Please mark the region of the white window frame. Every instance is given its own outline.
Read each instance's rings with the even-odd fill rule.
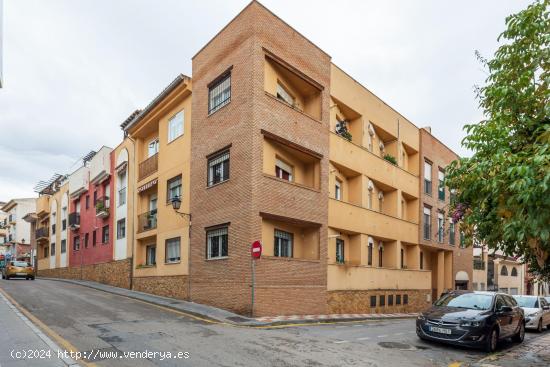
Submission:
[[[337,238],[336,241],[336,263],[342,264],[345,263],[345,242],[343,239]]]
[[[274,235],[274,250],[273,254],[277,257],[284,257],[293,258],[293,233],[288,232],[276,229],[275,228]]]
[[[126,218],[122,218],[117,221],[117,239],[122,239],[126,238]],[[124,230],[124,232],[122,236],[121,235],[121,228],[125,229]],[[123,223],[123,227],[121,227],[120,223]]]
[[[169,143],[176,139],[184,134],[184,110],[181,110],[169,119],[168,124],[168,143]]]
[[[293,176],[294,168],[293,166],[285,162],[278,158],[276,158],[276,162],[275,167],[282,171],[286,172],[289,176],[288,180],[289,182],[293,182],[294,178]],[[275,173],[278,178],[286,180],[287,179],[284,179],[281,171],[281,174],[277,173],[277,169],[275,169]]]
[[[335,199],[341,201],[342,199],[342,181],[341,181],[337,178],[335,182]]]
[[[159,149],[159,139],[157,138],[155,138],[148,143],[148,158],[152,157],[153,156],[158,153]]]
[[[221,227],[208,230],[206,235],[207,237],[207,259],[222,259],[228,257],[228,228],[226,225],[225,227]],[[224,237],[225,235],[226,247],[226,254],[223,253],[223,243]],[[218,247],[216,256],[213,255],[213,248],[216,244]],[[217,238],[217,244],[213,243],[214,238]]]
[[[287,89],[283,84],[282,82],[278,80],[277,82],[277,86],[276,97],[280,99],[292,106],[295,106],[296,100],[296,99]]]
[[[231,73],[227,73],[226,75],[222,75],[216,82],[209,86],[208,99],[208,113],[211,114],[217,111],[226,105],[231,102]]]
[[[230,170],[230,152],[231,151],[227,150],[209,158],[207,163],[208,169],[207,186],[212,186],[229,180]],[[215,175],[215,170],[218,165],[220,165],[220,177],[219,181],[214,181]],[[227,166],[225,163],[227,160]]]
[[[169,264],[170,263],[179,263],[181,260],[181,237],[176,237],[174,238],[166,239],[165,244],[165,263]],[[170,256],[175,255],[177,256]]]
[[[182,175],[179,175],[172,178],[167,181],[167,202],[171,202],[173,199],[182,197]],[[176,185],[174,186],[170,186],[178,182],[180,183]],[[175,190],[177,195],[174,195],[173,190]]]

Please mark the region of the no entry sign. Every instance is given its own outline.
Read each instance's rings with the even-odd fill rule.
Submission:
[[[261,256],[262,250],[262,246],[260,242],[261,241],[254,241],[251,247],[251,252],[252,258],[260,258]]]

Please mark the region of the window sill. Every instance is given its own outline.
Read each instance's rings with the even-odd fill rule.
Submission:
[[[181,264],[181,259],[180,261],[166,262],[165,261],[164,265],[174,265]]]
[[[225,183],[231,180],[229,179],[210,185],[207,185],[206,188],[207,189],[213,188]]]
[[[230,97],[229,101],[221,106],[216,108],[214,111],[208,112],[207,118],[208,118],[224,108],[225,107],[231,103],[231,99]]]
[[[156,268],[156,264],[154,265],[140,265],[136,266],[136,269],[154,268]]]
[[[211,261],[226,260],[230,258],[227,256],[222,256],[224,257],[208,258],[204,260],[207,261]]]
[[[166,145],[167,145],[167,146],[171,144],[185,135],[184,134],[183,132],[182,134],[176,137],[170,141],[168,141]]]
[[[261,257],[269,260],[284,261],[292,261],[305,262],[314,263],[318,263],[321,261],[318,259],[308,259],[289,257],[272,256],[266,255],[264,255]]]

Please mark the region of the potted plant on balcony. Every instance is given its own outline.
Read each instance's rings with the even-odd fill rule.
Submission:
[[[348,123],[347,119],[342,121],[338,121],[336,125],[336,130],[335,128],[336,133],[345,139],[351,142],[352,138],[352,135],[349,131],[348,127]]]
[[[104,217],[108,216],[109,212],[108,208],[106,207],[105,202],[104,200],[98,200],[96,203],[96,216],[103,217]]]
[[[385,154],[383,158],[387,161],[393,164],[393,165],[397,165],[397,161],[395,157],[389,154]]]

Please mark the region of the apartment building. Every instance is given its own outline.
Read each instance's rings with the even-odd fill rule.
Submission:
[[[448,165],[459,158],[454,152],[432,135],[430,128],[421,128],[420,133],[420,170],[423,176],[421,183],[421,201],[420,214],[422,229],[419,234],[419,242],[421,246],[421,254],[424,264],[424,268],[432,271],[432,298],[437,298],[443,291],[451,289],[472,289],[472,280],[473,276],[472,269],[472,248],[464,246],[463,236],[460,231],[459,224],[452,222],[449,211],[450,207],[451,194],[445,186],[445,170]]]
[[[133,288],[145,292],[179,298],[187,298],[188,280],[189,229],[191,224],[190,215],[180,213],[189,213],[190,189],[191,135],[191,99],[192,85],[190,77],[179,75],[172,83],[143,110],[137,112],[121,126],[127,135],[134,143],[133,157],[137,171],[129,179],[135,189],[132,193],[134,220],[133,233],[134,237],[133,258]],[[177,212],[173,207],[173,200],[178,200],[180,206]]]
[[[23,219],[27,214],[35,211],[35,198],[20,198],[10,200],[1,207],[0,210],[6,213],[5,223],[4,227],[7,234],[6,241],[4,245],[6,256],[9,258],[15,258],[30,261],[31,256],[30,233],[30,224]]]
[[[528,294],[532,291],[526,287],[525,281],[527,274],[527,267],[519,258],[504,255],[501,251],[491,251],[485,246],[474,246],[473,251],[473,289],[478,290],[499,291],[513,295],[522,294]]]
[[[7,240],[7,214],[1,210],[0,211],[0,254],[4,254],[6,252],[6,248],[5,244]],[[4,202],[0,202],[0,208],[2,208],[6,203]]]

